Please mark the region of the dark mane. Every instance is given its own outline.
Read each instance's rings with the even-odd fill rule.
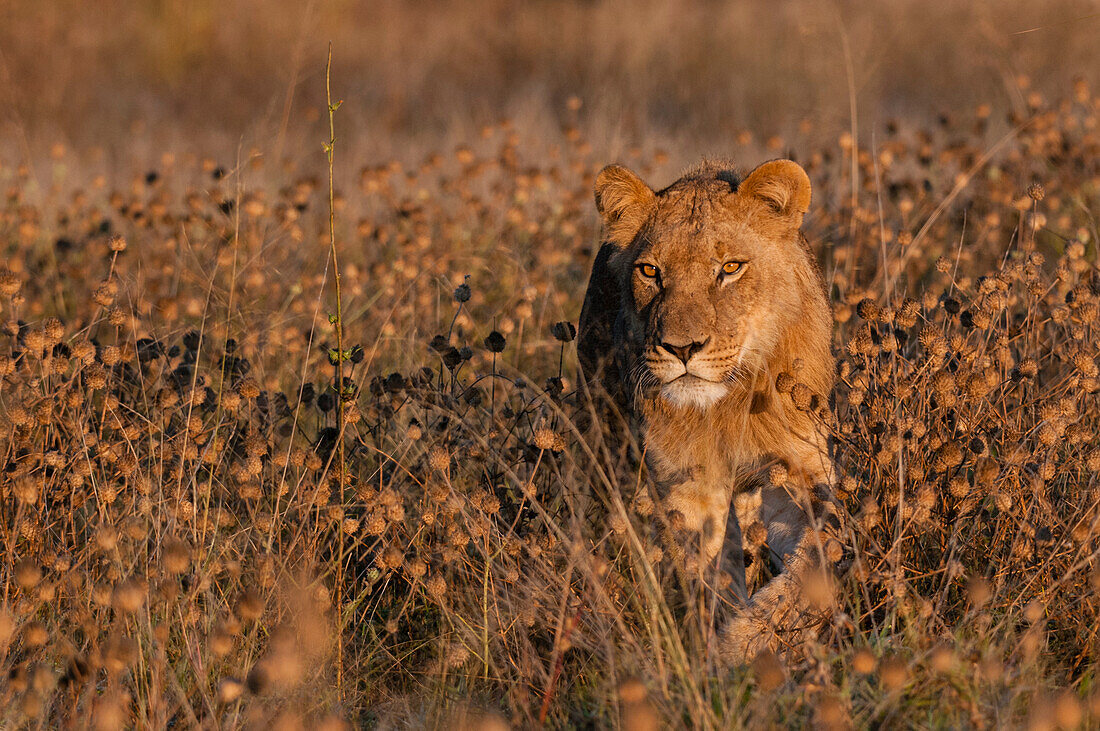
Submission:
[[[728,185],[732,191],[736,191],[742,182],[742,177],[731,162],[726,160],[705,160],[686,171],[674,182],[656,193],[660,196],[671,190],[691,186],[705,185],[714,181],[719,181]]]

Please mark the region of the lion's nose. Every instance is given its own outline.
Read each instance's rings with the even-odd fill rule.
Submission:
[[[693,355],[703,349],[708,341],[698,342],[693,342],[682,345],[675,345],[667,341],[661,342],[660,347],[667,351],[680,360],[686,365]]]

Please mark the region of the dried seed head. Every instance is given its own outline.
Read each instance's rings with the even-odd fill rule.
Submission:
[[[418,558],[412,558],[407,561],[405,565],[405,570],[408,575],[413,578],[416,579],[422,578],[427,572],[427,566],[425,562]]]
[[[857,304],[857,314],[863,319],[869,322],[876,322],[880,320],[882,315],[882,309],[872,300],[866,297]]]
[[[430,451],[428,460],[431,467],[437,471],[444,472],[450,467],[450,454],[443,447],[435,447]]]
[[[1058,442],[1061,435],[1061,430],[1055,427],[1055,425],[1049,422],[1044,422],[1038,427],[1037,435],[1039,442],[1045,446],[1051,446]]]
[[[852,656],[852,667],[854,671],[862,675],[868,675],[874,672],[877,667],[877,661],[874,655],[868,649],[860,649]]]
[[[38,501],[40,493],[40,484],[38,480],[27,478],[21,478],[16,480],[12,487],[12,491],[18,501],[29,506],[35,505]]]
[[[957,666],[958,658],[955,652],[949,647],[945,645],[940,645],[933,649],[929,656],[929,664],[932,669],[938,673],[942,674],[946,674],[952,671]]]
[[[93,300],[99,305],[103,307],[109,307],[114,304],[118,291],[118,285],[112,279],[103,283],[97,287],[93,294]]]
[[[932,485],[925,483],[918,488],[914,501],[916,505],[925,510],[929,510],[935,507],[938,501],[938,494]]]
[[[425,587],[429,595],[437,601],[441,601],[444,597],[447,591],[447,584],[444,578],[438,574],[434,574],[425,581]]]
[[[934,359],[942,358],[947,353],[947,344],[941,332],[935,326],[929,325],[921,329],[918,339],[921,345],[929,355]]]
[[[247,378],[238,386],[238,392],[243,399],[250,401],[255,400],[260,395],[261,389],[255,379],[251,378]]]
[[[789,478],[789,474],[786,466],[782,464],[774,464],[769,468],[768,477],[770,483],[775,486],[781,487],[787,484]]]
[[[949,481],[948,490],[952,496],[958,499],[966,497],[970,491],[970,485],[966,478],[961,476],[956,476]]]
[[[764,692],[769,692],[777,688],[786,681],[786,671],[778,656],[774,653],[769,651],[763,651],[752,662],[753,673],[759,688]]]
[[[239,408],[242,400],[240,394],[235,391],[225,391],[221,397],[221,404],[223,408],[230,412],[235,411]]]
[[[23,640],[25,645],[30,648],[44,646],[48,639],[48,633],[45,624],[40,621],[35,620],[29,622],[24,626],[23,633]]]
[[[108,346],[102,349],[101,360],[104,365],[108,367],[112,367],[119,363],[121,359],[121,352],[119,348],[115,346]]]
[[[1095,378],[1100,372],[1093,358],[1083,352],[1079,352],[1073,358],[1074,365],[1081,374],[1089,378]]]
[[[95,541],[98,548],[105,552],[111,551],[116,547],[118,538],[118,532],[113,526],[107,525],[103,525],[95,534]]]
[[[795,407],[803,411],[809,411],[812,406],[813,395],[809,387],[801,383],[795,383],[791,390],[790,397]]]
[[[173,537],[168,537],[162,545],[162,560],[165,570],[172,575],[182,574],[189,569],[191,549],[186,541]]]
[[[906,328],[913,327],[916,323],[920,313],[920,305],[915,299],[906,299],[902,305],[896,316],[896,322],[899,327]]]
[[[644,702],[648,697],[648,691],[643,682],[635,678],[631,678],[623,682],[618,689],[619,699],[624,703],[630,704]]]
[[[877,502],[872,498],[866,498],[863,503],[859,518],[859,522],[865,530],[871,530],[881,522],[881,511]]]
[[[1055,700],[1053,709],[1054,719],[1058,728],[1069,729],[1082,727],[1084,709],[1073,691],[1061,691]]]
[[[404,558],[402,551],[395,546],[390,546],[378,555],[376,562],[382,570],[389,570],[398,568],[403,564]]]
[[[764,545],[767,540],[767,528],[761,521],[754,521],[745,531],[744,539],[749,548],[754,551]]]
[[[895,657],[887,657],[880,661],[878,670],[879,674],[879,679],[884,688],[888,690],[894,691],[902,689],[908,681],[909,677],[909,673],[907,665],[902,659]]]
[[[0,646],[6,646],[15,632],[16,627],[14,618],[9,610],[4,605],[0,605]]]
[[[111,593],[110,603],[115,609],[126,614],[131,614],[139,610],[145,603],[147,588],[144,582],[134,578],[130,578],[115,585]]]
[[[0,295],[11,298],[18,293],[22,285],[22,281],[20,277],[9,269],[7,267],[0,269]]]
[[[237,679],[231,678],[224,678],[219,681],[218,688],[218,698],[221,703],[226,704],[231,703],[241,697],[245,690],[245,685]]]
[[[932,388],[939,402],[944,406],[951,407],[955,402],[957,385],[953,374],[946,370],[941,370],[933,377]]]
[[[23,590],[30,590],[40,582],[43,576],[42,570],[38,564],[31,558],[27,557],[22,559],[16,563],[14,571],[16,581]]]
[[[968,582],[967,587],[967,592],[969,600],[974,607],[980,607],[986,604],[992,596],[992,592],[989,584],[987,580],[980,576],[972,576]]]
[[[51,347],[61,341],[64,335],[64,329],[60,321],[56,318],[48,318],[43,325],[43,335],[46,341],[46,346]]]
[[[624,535],[628,532],[629,524],[626,518],[620,513],[613,513],[607,518],[608,526],[614,534],[620,536]]]
[[[550,429],[545,426],[541,426],[535,430],[533,437],[533,442],[536,448],[546,451],[558,451],[562,441],[560,436]]]
[[[252,621],[258,619],[262,615],[264,607],[264,603],[258,592],[252,588],[247,588],[238,596],[234,611],[235,616],[244,621]]]

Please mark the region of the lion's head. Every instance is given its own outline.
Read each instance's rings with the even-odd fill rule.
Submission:
[[[827,392],[831,318],[817,265],[799,230],[812,190],[807,174],[792,160],[776,160],[760,165],[742,180],[723,166],[705,163],[663,190],[655,191],[628,169],[612,165],[600,171],[595,184],[596,204],[606,224],[611,251],[606,261],[619,296],[615,346],[631,355],[621,368],[635,392],[657,395],[670,407],[707,409],[732,394],[756,388],[783,370],[804,369],[806,363],[815,364],[798,378],[819,393]]]

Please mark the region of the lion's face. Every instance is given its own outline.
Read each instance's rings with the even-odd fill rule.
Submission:
[[[805,286],[817,286],[811,262],[799,239],[798,228],[809,201],[809,182],[801,168],[787,160],[762,165],[740,184],[727,174],[685,178],[657,194],[623,168],[605,169],[597,183],[597,201],[607,217],[611,236],[625,234],[619,226],[633,215],[634,234],[616,255],[615,267],[623,279],[625,329],[641,356],[632,366],[632,377],[642,390],[655,391],[672,406],[708,408],[736,390],[751,386],[759,374],[766,373],[785,331],[798,325]],[[625,193],[632,210],[624,210],[618,194]]]

